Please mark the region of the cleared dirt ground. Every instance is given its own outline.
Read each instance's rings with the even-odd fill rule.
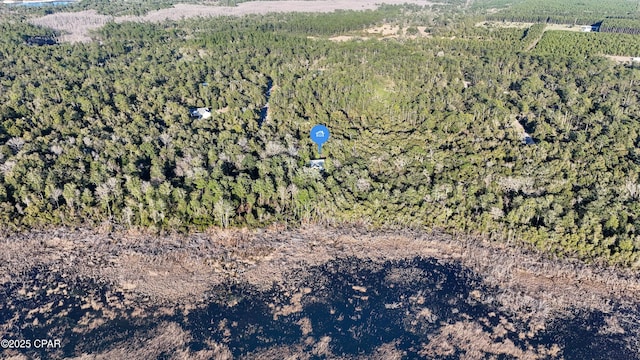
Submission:
[[[632,58],[628,56],[605,55],[604,55],[607,58],[616,62],[620,64],[633,64]]]
[[[421,37],[430,37],[430,34],[425,31],[426,27],[422,26],[416,27],[417,31],[415,34],[409,34],[407,31],[410,27],[401,27],[397,25],[385,24],[380,26],[367,29],[362,32],[361,35],[342,35],[329,38],[330,41],[340,42],[354,40],[367,40],[371,38],[382,39],[394,38],[395,39],[415,39]]]
[[[144,16],[124,16],[116,17],[101,15],[92,10],[70,13],[66,12],[56,13],[32,19],[30,23],[55,29],[66,33],[60,39],[61,41],[76,42],[85,42],[92,41],[89,32],[99,28],[109,21],[122,22],[130,21],[149,22],[159,22],[167,20],[176,20],[197,17],[232,16],[240,16],[252,14],[295,12],[322,13],[340,10],[369,10],[376,9],[382,4],[398,5],[407,3],[421,5],[431,5],[431,2],[422,0],[320,0],[318,1],[254,1],[241,3],[234,7],[187,4],[178,4],[170,8],[150,12]]]

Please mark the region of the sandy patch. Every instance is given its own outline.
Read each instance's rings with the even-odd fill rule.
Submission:
[[[632,62],[631,57],[627,56],[606,55],[603,55],[607,58],[621,64],[631,64]]]
[[[387,36],[400,34],[399,33],[400,27],[396,25],[393,26],[389,24],[386,24],[379,27],[377,27],[371,28],[366,30],[367,33],[374,34],[379,34],[383,36]]]
[[[426,32],[426,27],[422,26],[416,27],[418,33],[410,34],[408,32],[409,27],[401,27],[397,25],[384,24],[380,26],[367,29],[363,31],[363,35],[342,35],[329,38],[330,41],[341,42],[355,40],[367,40],[373,37],[379,39],[383,39],[392,38],[396,39],[400,38],[407,39],[415,39],[419,37],[428,37],[431,35]]]
[[[580,25],[576,25],[556,24],[547,24],[545,30],[550,30],[571,31],[578,32],[582,31]]]
[[[401,27],[397,25],[385,24],[380,26],[371,28],[365,30],[365,33],[375,35],[379,35],[385,38],[409,38],[428,37],[431,35],[426,32],[426,27],[422,26],[414,27],[418,31],[410,35],[408,31],[410,27]]]
[[[177,4],[170,8],[150,12],[143,16],[125,16],[113,17],[98,14],[93,10],[70,13],[56,13],[37,18],[31,19],[30,22],[37,25],[51,28],[67,33],[59,40],[73,42],[85,42],[90,41],[89,32],[99,28],[109,21],[122,22],[132,21],[145,22],[160,22],[168,20],[178,20],[195,17],[240,16],[252,14],[280,13],[289,12],[321,13],[332,12],[336,10],[375,10],[382,4],[399,5],[407,3],[421,5],[432,5],[430,1],[420,0],[319,0],[317,1],[254,1],[241,3],[234,7],[187,4]]]
[[[368,37],[354,36],[340,35],[342,36],[337,36],[329,38],[330,41],[338,42],[342,42],[354,40],[366,40],[370,39]]]

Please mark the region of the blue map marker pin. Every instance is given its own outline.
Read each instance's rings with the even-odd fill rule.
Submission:
[[[315,142],[318,146],[318,151],[320,155],[322,152],[322,145],[328,141],[330,134],[329,130],[325,125],[318,124],[311,129],[310,136],[313,142]]]

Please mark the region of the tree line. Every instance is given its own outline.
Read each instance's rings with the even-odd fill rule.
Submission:
[[[546,31],[544,35],[535,48],[535,52],[553,55],[562,55],[571,57],[601,55],[611,55],[635,57],[640,53],[640,37],[628,34],[606,33],[589,33],[562,31]]]
[[[599,29],[600,32],[604,32],[623,33],[635,35],[640,34],[640,19],[611,18],[607,18],[600,24]]]
[[[640,18],[640,9],[637,2],[621,0],[572,0],[568,1],[558,0],[523,0],[514,2],[494,1],[488,3],[480,2],[477,6],[479,11],[497,7],[502,9],[486,16],[489,20],[569,24],[586,25],[600,23],[604,18],[627,17],[632,17],[636,19]]]

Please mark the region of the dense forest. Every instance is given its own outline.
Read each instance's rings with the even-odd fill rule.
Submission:
[[[474,1],[473,7],[479,9],[501,9],[501,11],[493,12],[488,18],[494,20],[517,21],[537,22],[581,25],[588,24],[595,24],[601,22],[606,18],[613,18],[622,17],[640,19],[640,5],[637,1],[625,0],[584,0],[580,1],[574,0],[569,1],[559,0],[524,0],[520,1],[498,0]]]
[[[535,48],[536,52],[551,55],[565,54],[566,56],[613,55],[635,57],[640,54],[640,37],[635,35],[625,34],[599,33],[589,33],[562,31],[546,31]]]
[[[115,226],[189,230],[211,226],[262,226],[279,221],[293,225],[314,222],[329,224],[356,223],[372,226],[428,228],[485,235],[498,240],[523,242],[560,254],[638,266],[640,239],[639,70],[614,63],[598,55],[628,41],[617,34],[582,34],[547,32],[533,50],[527,51],[544,30],[542,24],[528,29],[477,27],[471,22],[434,14],[414,17],[430,36],[413,39],[405,37],[334,42],[327,38],[341,34],[362,34],[362,29],[388,21],[407,9],[386,6],[382,11],[315,15],[292,14],[188,20],[163,24],[139,23],[110,24],[97,33],[94,43],[29,46],[24,37],[48,35],[48,31],[11,20],[1,23],[0,55],[0,224],[9,229],[110,224]],[[325,123],[333,133],[324,148],[325,171],[310,169],[307,163],[319,155],[307,134],[315,123]],[[577,35],[608,35],[595,53]],[[189,108],[208,106],[214,115],[207,119],[190,118]],[[534,138],[535,145],[522,145],[523,129]],[[269,93],[267,119],[258,126]]]
[[[640,19],[610,18],[606,19],[600,24],[599,29],[600,32],[609,32],[622,33],[633,34],[635,35],[640,34]]]

